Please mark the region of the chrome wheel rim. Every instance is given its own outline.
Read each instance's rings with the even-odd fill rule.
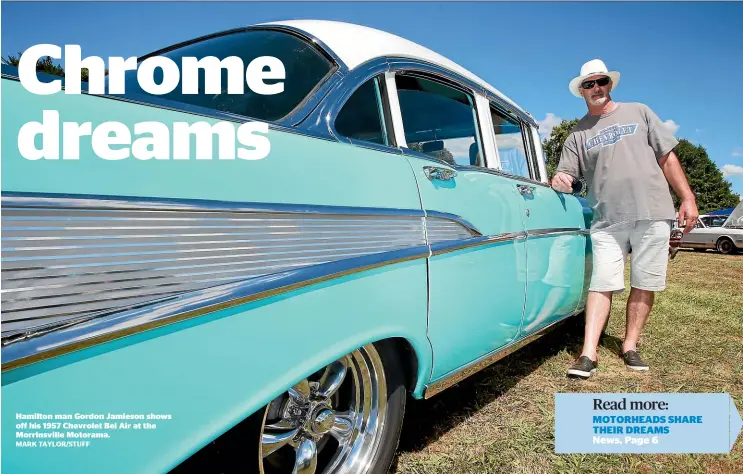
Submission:
[[[298,383],[268,405],[263,418],[259,450],[261,474],[323,474],[364,473],[369,469],[380,442],[385,419],[387,400],[387,389],[382,361],[374,346],[370,344],[352,352]]]

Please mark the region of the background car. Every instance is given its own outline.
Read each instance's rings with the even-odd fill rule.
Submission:
[[[708,249],[714,249],[723,254],[729,254],[743,249],[743,206],[740,203],[729,216],[716,216],[702,215],[694,228],[689,232],[684,235],[681,241],[681,248],[690,248],[699,251],[704,251]]]
[[[106,430],[111,439],[94,439],[88,449],[39,451],[14,447],[12,435],[3,436],[3,467],[13,472],[168,472],[244,471],[265,473],[386,473],[397,446],[407,396],[429,398],[531,341],[584,309],[591,260],[588,232],[592,215],[584,200],[549,188],[536,121],[525,111],[486,82],[447,58],[399,37],[362,26],[322,21],[288,21],[232,30],[200,38],[153,53],[171,58],[240,55],[246,64],[256,56],[277,56],[286,67],[285,93],[270,96],[213,94],[151,96],[136,88],[136,71],[130,71],[125,96],[55,94],[41,97],[25,91],[13,70],[3,68],[3,273],[3,426],[15,426],[15,413],[95,413],[169,415],[152,430]],[[79,161],[25,160],[17,155],[16,136],[25,122],[39,120],[44,109],[59,110],[61,121],[175,122],[263,120],[270,124],[271,155],[259,161],[99,159],[84,141]]]

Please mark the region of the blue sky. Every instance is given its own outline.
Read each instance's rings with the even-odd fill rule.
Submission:
[[[2,55],[15,54],[37,43],[80,44],[84,56],[139,56],[168,45],[208,33],[265,21],[306,18],[346,21],[386,30],[421,44],[463,65],[515,100],[545,126],[584,115],[585,103],[569,94],[567,83],[578,74],[582,62],[599,57],[623,76],[612,97],[619,102],[646,102],[677,135],[703,145],[739,195],[743,193],[743,2],[664,2],[652,3],[630,2],[520,2],[409,2],[403,3],[379,2],[267,2],[57,3],[3,2],[2,7]]]

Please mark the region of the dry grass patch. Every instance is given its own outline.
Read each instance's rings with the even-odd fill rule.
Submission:
[[[616,354],[624,334],[624,308],[628,292],[615,298],[606,335],[599,350],[600,366],[596,376],[587,382],[565,378],[565,370],[579,354],[582,341],[582,322],[579,318],[430,400],[410,402],[398,456],[392,472],[409,474],[560,473],[743,473],[743,442],[739,439],[730,455],[578,455],[555,455],[554,450],[554,392],[726,392],[732,395],[739,409],[743,409],[743,255],[724,256],[716,253],[681,252],[670,264],[667,290],[657,296],[655,306],[639,344],[642,356],[652,367],[648,374],[638,374],[627,370]]]

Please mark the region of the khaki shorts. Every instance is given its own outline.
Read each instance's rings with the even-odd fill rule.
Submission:
[[[593,250],[593,269],[589,290],[594,291],[622,293],[625,289],[624,270],[628,253],[631,248],[631,287],[651,291],[662,291],[666,285],[666,274],[669,257],[670,221],[662,220],[639,220],[620,224],[590,233]]]

